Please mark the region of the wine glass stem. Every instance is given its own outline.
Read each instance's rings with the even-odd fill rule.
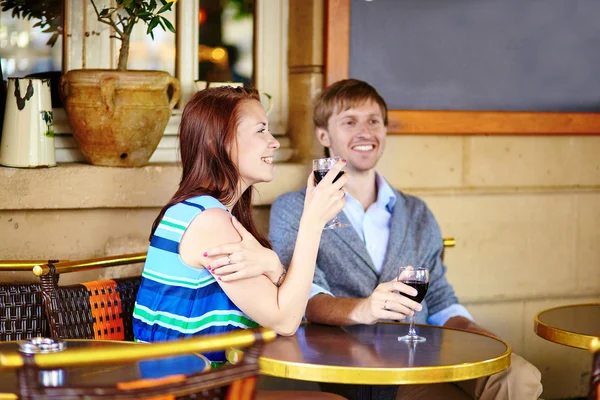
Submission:
[[[410,316],[410,324],[409,329],[408,336],[417,336],[414,326],[414,314]]]

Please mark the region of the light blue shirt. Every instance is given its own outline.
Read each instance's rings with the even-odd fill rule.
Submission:
[[[363,241],[375,267],[375,271],[379,274],[382,270],[390,234],[392,212],[397,201],[394,191],[382,176],[376,173],[376,181],[378,190],[377,195],[377,200],[365,210],[360,202],[346,192],[346,205],[343,210],[356,232]],[[427,322],[432,325],[443,326],[451,317],[462,316],[473,321],[472,317],[465,307],[459,304],[454,304],[436,313],[430,315]],[[333,296],[333,294],[320,286],[313,283],[311,290],[310,297],[322,293]]]

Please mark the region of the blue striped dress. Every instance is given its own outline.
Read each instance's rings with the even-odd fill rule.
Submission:
[[[183,235],[190,223],[205,209],[215,208],[228,209],[212,196],[198,196],[174,205],[167,209],[151,240],[133,313],[133,327],[135,340],[149,342],[172,340],[198,335],[223,333],[239,329],[251,328],[259,326],[247,316],[229,299],[210,272],[205,269],[189,266],[180,258],[179,245]],[[220,362],[225,361],[224,352],[205,354],[211,361]],[[199,242],[198,251],[207,250]]]

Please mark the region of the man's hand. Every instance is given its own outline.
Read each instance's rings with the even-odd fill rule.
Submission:
[[[421,311],[422,305],[400,294],[399,292],[405,293],[412,296],[416,296],[417,290],[401,282],[395,280],[380,284],[369,297],[361,300],[359,304],[352,313],[351,317],[356,323],[363,324],[376,324],[380,319],[395,320],[402,320],[407,316],[414,315],[414,311]]]

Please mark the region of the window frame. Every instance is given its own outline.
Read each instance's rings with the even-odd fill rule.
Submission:
[[[388,134],[417,135],[600,135],[600,113],[566,112],[463,111],[411,110],[389,110]],[[328,86],[334,82],[349,77],[350,17],[350,0],[327,0],[326,11],[325,48],[325,74],[324,85]]]

